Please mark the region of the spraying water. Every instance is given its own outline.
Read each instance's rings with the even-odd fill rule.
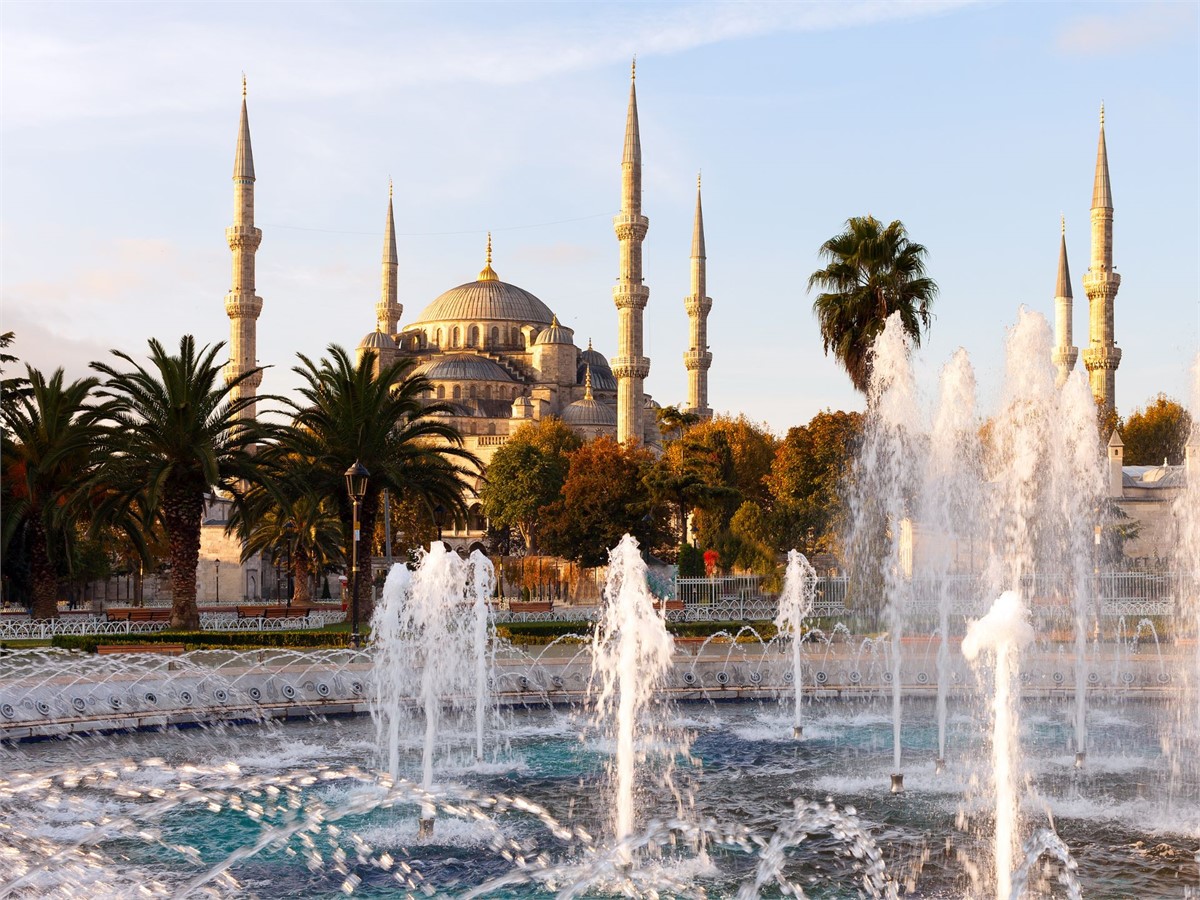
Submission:
[[[466,561],[437,542],[422,555],[416,570],[409,574],[403,565],[394,566],[385,584],[383,601],[377,608],[372,624],[375,658],[372,712],[380,745],[386,749],[390,777],[398,777],[402,736],[420,731],[422,735],[421,786],[426,792],[433,788],[435,759],[443,715],[474,714],[476,758],[483,758],[484,726],[488,710],[489,640],[492,632],[486,600],[495,586],[492,565],[478,550]],[[434,807],[422,805],[422,832],[431,833]]]
[[[633,834],[635,778],[638,763],[637,736],[649,730],[649,725],[641,720],[671,668],[675,645],[655,607],[655,599],[646,586],[647,568],[634,538],[627,534],[610,554],[609,570],[604,592],[605,606],[593,634],[593,676],[598,686],[595,708],[596,721],[613,733],[616,748],[614,770],[615,841],[620,844]]]
[[[901,757],[902,631],[911,585],[912,563],[912,505],[917,495],[915,468],[920,453],[913,440],[920,432],[921,418],[910,357],[910,347],[899,312],[891,315],[874,345],[865,432],[853,479],[851,553],[862,593],[869,599],[878,599],[881,593],[892,646],[891,677],[893,732],[893,793],[902,790]]]
[[[1017,774],[1019,766],[1019,717],[1016,704],[1020,697],[1017,680],[1020,649],[1033,642],[1034,633],[1025,607],[1017,593],[1009,591],[998,597],[987,615],[969,625],[962,644],[962,653],[982,675],[986,660],[981,658],[984,651],[992,651],[994,679],[991,711],[992,721],[992,772],[995,800],[994,841],[996,899],[1006,900],[1010,897],[1015,856],[1018,850],[1019,800],[1017,793]]]
[[[799,739],[802,735],[802,661],[801,646],[803,635],[803,621],[813,611],[818,583],[816,573],[809,561],[798,551],[794,549],[789,551],[787,568],[779,603],[779,611],[774,623],[780,632],[787,630],[791,636],[791,644],[794,702],[793,736]]]

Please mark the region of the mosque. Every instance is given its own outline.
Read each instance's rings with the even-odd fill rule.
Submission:
[[[644,388],[651,362],[644,354],[642,317],[650,295],[642,272],[642,244],[650,223],[642,211],[642,160],[634,68],[632,72],[621,168],[621,208],[614,221],[620,256],[619,278],[612,291],[617,312],[617,353],[609,360],[590,341],[583,348],[550,307],[530,291],[501,280],[493,266],[491,234],[488,238],[485,264],[476,279],[449,289],[429,303],[410,324],[402,324],[403,306],[399,300],[398,259],[392,199],[389,195],[383,242],[381,296],[375,307],[376,327],[357,344],[358,357],[373,351],[380,366],[405,357],[416,361],[415,371],[430,381],[426,400],[443,402],[470,449],[486,462],[521,424],[555,415],[586,440],[603,435],[657,449],[661,444],[654,401]],[[231,321],[229,378],[255,367],[256,322],[263,302],[255,293],[254,258],[262,233],[254,224],[254,169],[244,85],[234,170],[235,218],[226,235],[233,257],[234,286],[226,297],[226,311]],[[690,323],[690,349],[683,355],[689,378],[687,410],[707,420],[712,415],[707,396],[707,374],[713,358],[707,344],[707,316],[713,302],[706,296],[703,215],[698,181],[691,260],[691,294],[683,300]],[[238,386],[240,393],[254,395],[262,378],[255,376]]]

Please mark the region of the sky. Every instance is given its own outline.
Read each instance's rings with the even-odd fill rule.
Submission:
[[[977,369],[983,413],[1000,393],[1006,338],[1022,304],[1052,319],[1061,214],[1065,219],[1075,303],[1075,344],[1086,346],[1090,202],[1102,101],[1115,207],[1114,262],[1123,279],[1116,305],[1118,409],[1126,415],[1161,391],[1183,400],[1200,345],[1197,4],[1191,3],[746,2],[612,3],[6,3],[0,6],[0,331],[14,330],[21,361],[78,377],[114,347],[141,357],[151,336],[173,346],[187,332],[204,342],[227,341],[232,171],[243,71],[247,74],[256,176],[260,364],[269,366],[260,391],[285,394],[297,384],[295,352],[318,357],[331,342],[353,348],[374,325],[389,177],[394,180],[403,326],[443,291],[477,277],[490,228],[498,276],[539,296],[576,335],[610,356],[616,350],[616,214],[630,61],[635,54],[644,166],[645,259],[648,390],[663,406],[685,401],[690,241],[697,173],[702,171],[710,297],[710,403],[718,412],[743,413],[780,433],[825,409],[861,409],[864,401],[823,349],[806,281],[823,264],[817,250],[854,215],[900,220],[928,252],[928,273],[940,284],[933,325],[915,359],[923,391],[933,397],[939,369],[962,346]]]

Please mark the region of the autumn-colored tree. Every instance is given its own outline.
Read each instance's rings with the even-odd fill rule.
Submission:
[[[517,529],[528,553],[537,553],[539,548],[538,527],[541,510],[560,499],[569,468],[569,454],[581,447],[582,440],[557,417],[547,417],[535,422],[525,423],[516,430],[505,444],[496,451],[488,468],[485,482],[479,492],[485,514],[493,527]]]
[[[792,428],[780,443],[766,481],[772,501],[771,531],[778,550],[797,548],[808,554],[830,550],[842,503],[841,487],[861,437],[864,419],[861,412],[827,411],[819,413],[805,425]]]
[[[1170,465],[1181,465],[1184,457],[1184,450],[1192,428],[1192,420],[1188,411],[1178,402],[1160,393],[1143,408],[1136,409],[1127,419],[1121,432],[1124,448],[1124,462],[1129,465],[1161,465],[1165,461]]]
[[[589,567],[607,563],[609,550],[616,545],[626,532],[635,536],[643,547],[655,547],[662,535],[662,517],[645,488],[642,480],[654,462],[654,456],[643,447],[622,445],[606,436],[582,445],[569,456],[569,468],[560,499],[544,509],[541,538],[543,549]]]

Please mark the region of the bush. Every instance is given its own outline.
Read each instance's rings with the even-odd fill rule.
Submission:
[[[705,577],[705,568],[704,555],[695,547],[689,543],[685,543],[680,548],[678,559],[679,577],[684,578]]]
[[[203,649],[306,648],[331,648],[348,646],[349,634],[344,632],[304,631],[257,632],[179,632],[163,631],[150,633],[113,635],[57,635],[52,638],[51,646],[64,649],[73,649],[95,654],[98,645],[166,644],[183,644],[186,650]]]

